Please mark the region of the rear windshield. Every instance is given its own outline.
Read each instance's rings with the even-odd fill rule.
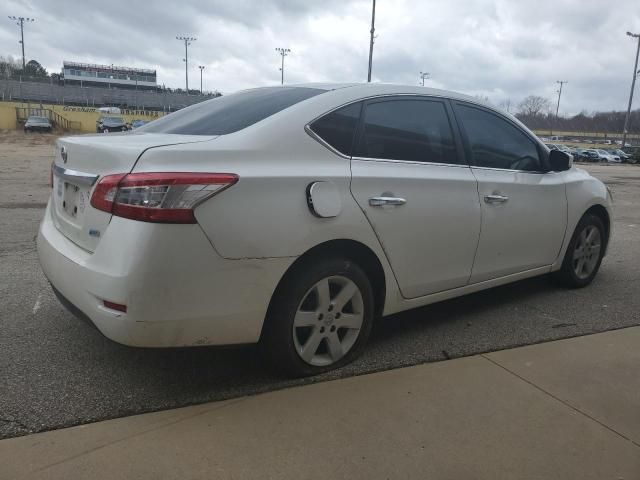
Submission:
[[[268,87],[239,92],[217,98],[194,105],[154,121],[138,129],[137,131],[160,133],[197,135],[223,135],[237,132],[295,104],[325,92],[321,89],[301,87]]]
[[[48,122],[48,118],[44,117],[42,117],[32,116],[28,118],[29,121],[40,122],[38,123]]]

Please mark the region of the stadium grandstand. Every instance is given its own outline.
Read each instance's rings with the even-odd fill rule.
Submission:
[[[96,87],[147,90],[158,90],[156,70],[105,65],[90,64],[64,61],[61,75],[65,85],[75,85]]]

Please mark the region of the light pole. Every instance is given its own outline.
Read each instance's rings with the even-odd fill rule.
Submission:
[[[558,118],[559,108],[561,97],[563,86],[565,84],[569,82],[567,81],[563,81],[559,80],[555,82],[560,85],[558,92],[558,99],[557,103],[556,114],[555,116],[557,121]]]
[[[372,16],[370,34],[370,43],[369,56],[368,71],[367,82],[370,83],[371,81],[372,69],[373,47],[374,43],[375,23],[375,14],[376,0],[373,0],[372,9]]]
[[[197,40],[197,38],[188,36],[176,36],[176,39],[184,42],[185,48],[185,57],[183,60],[185,63],[185,84],[187,96],[189,94],[188,81],[188,46],[192,44],[190,43]]]
[[[203,93],[203,83],[202,81],[203,71],[205,68],[206,67],[201,65],[197,67],[200,69],[200,90],[201,96]]]
[[[635,34],[630,32],[626,32],[627,35],[633,38],[637,38],[637,48],[634,67],[633,72],[633,76],[630,93],[628,107],[625,119],[623,134],[622,147],[626,146],[626,139],[630,114],[632,103],[635,85],[635,81],[637,76],[638,66],[638,59],[640,52],[640,34]]]
[[[426,72],[420,72],[420,76],[422,83],[423,88],[425,84],[425,79],[429,79],[430,77],[430,73]]]
[[[274,49],[281,55],[281,69],[280,67],[281,75],[281,83],[283,86],[284,80],[284,58],[292,51],[288,48],[282,48],[278,47]]]
[[[25,57],[24,38],[24,23],[34,22],[35,19],[26,17],[7,16],[9,19],[15,21],[18,26],[20,26],[21,32],[21,40],[18,42],[21,43],[22,49],[22,57],[23,73],[26,67]]]

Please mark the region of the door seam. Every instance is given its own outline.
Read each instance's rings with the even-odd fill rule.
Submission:
[[[472,284],[470,281],[473,276],[479,246],[483,231],[483,219],[484,213],[482,204],[478,177],[476,176],[472,166],[469,166],[469,170],[470,170],[476,182],[476,189],[478,197],[478,204],[480,215],[480,221],[479,232],[473,259],[471,270],[465,286]]]

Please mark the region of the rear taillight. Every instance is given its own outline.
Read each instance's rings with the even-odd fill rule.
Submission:
[[[223,173],[136,173],[108,175],[102,178],[97,185],[91,197],[91,205],[95,208],[121,217],[148,222],[169,223],[196,223],[193,210],[198,204],[234,184],[238,181],[238,175]]]

